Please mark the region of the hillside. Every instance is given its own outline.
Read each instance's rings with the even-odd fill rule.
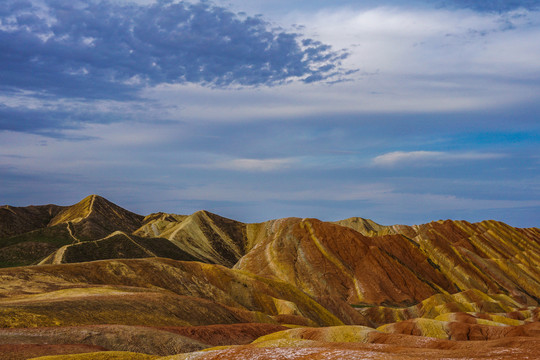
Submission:
[[[65,208],[60,212],[49,222],[48,226],[53,226],[59,224],[69,224],[72,237],[77,241],[95,240],[106,236],[115,231],[124,231],[130,233],[134,231],[141,226],[143,220],[143,216],[135,214],[118,206],[99,196],[95,195],[91,195],[74,205]]]
[[[5,238],[21,234],[42,228],[47,226],[52,219],[60,212],[62,211],[63,207],[54,205],[19,207],[13,207],[8,205],[0,206],[0,238]]]
[[[77,358],[111,356],[128,359],[173,355],[170,359],[218,359],[237,358],[270,359],[278,353],[288,358],[373,358],[397,359],[405,354],[412,359],[538,358],[540,354],[540,232],[539,228],[519,229],[493,220],[476,223],[447,220],[412,226],[378,224],[369,219],[353,218],[331,223],[313,219],[285,218],[249,225],[202,210],[190,215],[155,213],[143,218],[94,194],[71,206],[44,205],[24,208],[0,207],[0,275],[0,355],[7,359],[27,359],[39,356],[84,353]],[[214,351],[196,352],[218,346]]]

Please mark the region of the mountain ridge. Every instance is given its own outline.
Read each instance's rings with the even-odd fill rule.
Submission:
[[[376,346],[385,343],[384,358],[399,358],[405,343],[415,359],[452,358],[449,348],[472,360],[478,355],[468,347],[445,342],[484,340],[471,346],[486,352],[493,360],[540,355],[534,348],[540,341],[540,228],[518,228],[493,220],[472,223],[462,220],[441,220],[419,225],[381,225],[369,219],[355,217],[333,222],[307,218],[281,218],[258,223],[244,223],[202,210],[189,215],[156,213],[145,216],[135,214],[95,194],[71,206],[44,205],[25,208],[0,207],[0,311],[0,350],[36,353],[35,345],[54,344],[39,353],[54,355],[64,352],[86,352],[105,357],[103,350],[116,350],[119,359],[148,355],[174,355],[176,359],[199,358],[270,358],[277,348],[286,358],[295,358],[297,351],[311,353],[310,358],[364,357],[382,350]],[[247,345],[241,332],[251,329],[264,336]],[[129,345],[135,338],[167,339],[168,345],[159,340],[140,340],[138,346]],[[190,352],[211,348],[211,342],[223,346],[207,352]],[[193,342],[183,335],[196,333]],[[92,358],[88,353],[72,359]],[[493,350],[503,345],[505,352]],[[121,351],[137,351],[138,355]]]

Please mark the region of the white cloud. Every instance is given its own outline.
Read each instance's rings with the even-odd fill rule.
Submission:
[[[55,100],[39,98],[34,92],[24,95],[0,94],[0,102],[10,106],[21,106],[45,111],[51,107],[76,112],[109,111],[123,114],[125,118],[229,122],[275,119],[282,120],[310,116],[361,113],[437,113],[501,108],[526,102],[538,103],[540,91],[540,41],[540,17],[538,12],[525,11],[510,13],[479,13],[469,10],[420,9],[393,7],[377,7],[370,9],[348,9],[338,8],[312,13],[296,12],[280,19],[281,25],[304,24],[306,37],[315,37],[337,49],[346,48],[352,53],[345,61],[345,67],[361,69],[350,77],[355,81],[335,84],[306,84],[294,82],[272,87],[215,89],[195,84],[174,85],[164,84],[142,90],[141,97],[151,101],[144,103],[113,101],[98,101],[86,104],[76,100]]]
[[[258,159],[240,158],[231,160],[219,162],[209,166],[220,169],[243,171],[249,171],[260,172],[273,171],[280,170],[288,168],[294,164],[297,160],[293,158]]]
[[[538,36],[539,17],[537,12],[523,10],[511,13],[480,13],[469,10],[422,9],[410,9],[399,7],[377,7],[368,10],[332,9],[304,15],[296,14],[297,18],[288,20],[305,24],[309,36],[316,35],[324,42],[339,48],[344,47],[352,50],[352,55],[348,60],[353,65],[359,66],[364,70],[371,72],[377,69],[394,74],[473,74],[502,69],[502,65],[506,66],[505,74],[509,70],[521,69],[525,60],[528,65],[522,70],[540,69],[540,65],[530,57],[539,52],[540,47],[534,39]],[[494,52],[501,49],[501,45],[512,48],[512,52]]]
[[[540,45],[540,13],[524,10],[520,13],[479,13],[471,10],[419,9],[392,7],[379,7],[364,10],[334,9],[311,13],[294,13],[282,19],[282,24],[304,24],[306,36],[318,39],[338,49],[346,48],[351,54],[344,62],[344,67],[361,70],[349,76],[353,81],[335,84],[303,84],[294,82],[274,87],[223,89],[211,89],[198,85],[162,85],[145,90],[143,96],[163,104],[170,118],[185,120],[226,121],[247,121],[291,118],[327,114],[376,113],[432,113],[497,109],[518,104],[539,102],[540,86]]]
[[[420,166],[436,162],[455,161],[487,160],[500,158],[505,156],[504,154],[492,153],[465,152],[457,153],[430,151],[412,151],[408,152],[400,151],[395,151],[379,155],[372,159],[373,166],[390,167],[402,165],[413,165]]]

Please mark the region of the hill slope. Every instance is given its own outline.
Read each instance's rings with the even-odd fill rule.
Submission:
[[[148,355],[176,355],[172,358],[303,358],[400,358],[406,355],[410,359],[483,358],[502,359],[536,357],[540,336],[540,229],[520,229],[495,221],[472,222],[447,220],[412,226],[384,226],[364,218],[352,218],[332,223],[313,219],[285,218],[249,225],[202,210],[190,215],[156,213],[145,217],[134,214],[94,194],[69,207],[50,205],[24,208],[0,207],[0,266],[34,265],[0,269],[0,357],[10,359],[14,350],[22,360],[34,354],[51,354],[93,352],[96,358],[144,358]],[[243,344],[204,352],[195,351],[215,345]],[[265,335],[251,344],[255,334]],[[87,353],[77,358],[92,358]]]
[[[8,205],[0,206],[0,239],[22,234],[45,227],[58,213],[62,211],[63,207],[55,205],[32,206],[24,207],[13,207]]]
[[[134,231],[141,226],[144,217],[133,213],[116,205],[109,201],[97,195],[91,195],[74,205],[65,208],[61,211],[49,222],[48,226],[52,226],[63,223],[71,224],[70,229],[72,236],[80,241],[95,240],[106,236],[115,231],[122,231],[130,233]]]

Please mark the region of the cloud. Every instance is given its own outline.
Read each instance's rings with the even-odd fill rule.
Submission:
[[[540,5],[540,1],[536,0],[485,0],[481,1],[475,0],[443,0],[441,3],[446,6],[463,7],[473,9],[479,11],[492,11],[503,12],[513,10],[518,8],[531,9],[537,9]]]
[[[374,166],[389,167],[404,165],[411,165],[420,166],[439,162],[456,161],[492,160],[506,156],[504,154],[490,153],[465,152],[461,153],[455,153],[431,151],[412,151],[408,152],[396,151],[377,156],[371,160]]]
[[[23,106],[7,106],[0,103],[0,131],[11,131],[24,132],[45,135],[51,137],[63,138],[67,136],[66,131],[80,128],[85,124],[105,124],[117,121],[121,121],[123,115],[91,111],[92,112],[79,111],[68,108],[51,108],[47,109],[39,108],[31,108]],[[75,137],[79,139],[89,138],[83,135]]]
[[[232,170],[239,171],[244,171],[263,172],[280,170],[288,168],[296,162],[298,161],[293,158],[285,158],[263,159],[258,159],[240,158],[216,163],[209,166],[218,169]]]
[[[411,6],[382,7],[380,3],[353,9],[334,8],[316,13],[293,14],[279,19],[285,24],[305,24],[305,36],[273,28],[260,17],[248,17],[208,3],[164,2],[140,5],[111,3],[70,3],[47,0],[48,6],[9,0],[0,3],[0,103],[5,103],[0,129],[45,133],[57,136],[66,129],[79,128],[95,122],[168,120],[194,122],[209,121],[222,123],[268,121],[374,114],[442,114],[489,109],[501,111],[510,106],[526,108],[528,104],[538,104],[540,69],[539,12],[519,11],[504,14],[479,12],[470,10]],[[312,82],[340,71],[340,67],[363,69],[346,77],[352,81],[329,85],[330,79]],[[346,48],[349,55],[332,51],[326,43],[337,49]],[[209,64],[203,71],[194,63]],[[256,86],[283,83],[287,86]],[[228,86],[236,83],[253,86]],[[182,36],[184,27],[190,36]]]
[[[205,1],[196,3],[163,1],[148,5],[114,4],[106,1],[70,2],[47,0],[44,4],[7,0],[0,6],[0,91],[28,90],[69,97],[128,99],[145,86],[166,83],[194,83],[220,87],[232,85],[273,85],[297,79],[307,83],[329,79],[343,73],[339,63],[348,56],[344,51],[333,51],[330,46],[298,34],[273,27],[259,16],[240,15]]]

